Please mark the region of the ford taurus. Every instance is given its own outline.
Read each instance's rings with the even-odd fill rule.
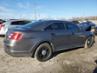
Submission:
[[[73,49],[71,48],[81,47],[90,48],[93,44],[95,40],[94,34],[92,32],[88,31],[81,30],[78,26],[73,23],[69,21],[55,20],[41,20],[33,22],[32,22],[26,25],[22,26],[21,26],[14,28],[9,29],[7,33],[6,34],[4,41],[4,44],[5,52],[12,56],[20,57],[27,56],[35,57],[38,60],[42,62],[45,61],[49,60],[54,52],[62,50]]]

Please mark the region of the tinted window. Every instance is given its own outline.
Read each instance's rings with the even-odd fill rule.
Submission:
[[[65,28],[65,24],[60,22],[55,22],[57,23],[53,23],[46,28],[45,30],[64,30]]]
[[[24,25],[25,27],[29,27],[38,26],[46,22],[44,21],[31,21],[33,22],[26,24],[28,25]]]
[[[75,32],[79,31],[79,27],[76,25],[72,23],[67,23],[67,29]]]
[[[31,21],[15,21],[10,24],[12,25],[24,25],[30,22]]]
[[[29,29],[34,28],[41,26],[41,25],[47,23],[44,21],[33,21],[21,27],[27,28],[31,28]]]

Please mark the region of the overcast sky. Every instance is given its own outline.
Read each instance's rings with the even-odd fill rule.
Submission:
[[[20,18],[31,19],[35,19],[37,17],[38,19],[45,18],[69,18],[73,17],[77,16],[75,17],[86,16],[97,16],[97,0],[0,0],[0,18]]]

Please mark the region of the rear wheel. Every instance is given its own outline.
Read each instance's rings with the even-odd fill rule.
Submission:
[[[43,62],[46,61],[50,59],[52,55],[52,50],[51,46],[47,43],[42,43],[44,44],[40,44],[38,48],[36,50],[35,54],[35,58],[39,61]]]
[[[95,37],[93,36],[89,36],[91,37],[88,37],[85,43],[84,48],[91,48],[95,41]]]

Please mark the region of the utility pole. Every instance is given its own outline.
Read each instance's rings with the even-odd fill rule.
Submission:
[[[34,11],[33,10],[34,14],[34,20],[37,20],[38,18],[38,13],[37,8],[38,10],[36,2],[33,3]]]

